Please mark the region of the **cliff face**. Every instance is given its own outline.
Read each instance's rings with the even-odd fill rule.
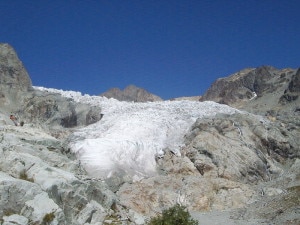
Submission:
[[[132,102],[130,101],[137,102],[147,102],[162,101],[162,99],[160,97],[150,93],[147,91],[141,88],[137,87],[133,85],[128,85],[123,91],[118,88],[113,88],[104,93],[103,93],[99,96],[104,96],[108,98],[112,98],[116,99],[120,101],[127,101]]]
[[[12,47],[10,45],[6,44],[0,44],[0,75],[1,73],[0,80],[0,90],[4,88],[14,89],[23,91],[27,91],[31,89],[32,89],[31,79],[30,78],[27,72],[22,63],[19,59],[16,53]]]
[[[24,93],[29,93],[32,89],[31,80],[27,72],[22,63],[18,58],[17,54],[11,46],[7,44],[0,44],[0,106],[1,104],[0,112],[5,110],[9,112],[19,107],[19,103],[17,102],[23,101],[24,97]]]
[[[285,105],[290,102],[298,101],[299,103],[300,89],[300,69],[298,69],[295,75],[294,73],[291,78],[287,88],[285,89],[284,93],[280,98],[280,103],[284,105]]]

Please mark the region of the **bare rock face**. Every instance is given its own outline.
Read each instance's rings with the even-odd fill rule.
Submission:
[[[231,217],[245,218],[239,224],[246,224],[245,219],[256,218],[259,213],[256,207],[261,205],[263,201],[270,201],[269,210],[274,210],[283,198],[285,191],[292,187],[297,189],[299,184],[297,169],[299,165],[300,149],[300,143],[297,138],[300,134],[299,126],[276,121],[272,122],[264,117],[243,112],[230,115],[219,114],[215,117],[199,118],[185,137],[185,145],[181,151],[181,156],[175,155],[171,149],[165,149],[165,154],[163,158],[156,158],[159,175],[133,183],[127,183],[122,186],[117,193],[121,204],[142,214],[153,215],[176,204],[184,205],[191,211],[230,210],[236,214]],[[284,200],[285,208],[293,216],[299,200]],[[268,213],[268,223],[274,223],[275,219],[269,219],[272,213]],[[284,223],[287,219],[279,217],[277,221]],[[271,203],[275,196],[277,200],[276,205]],[[288,196],[295,196],[295,191]],[[252,211],[246,211],[250,206]],[[259,218],[265,220],[264,215]],[[262,199],[261,195],[266,196]]]
[[[27,91],[31,89],[32,89],[31,79],[30,78],[27,72],[22,63],[19,59],[16,53],[12,47],[10,45],[6,44],[0,44],[0,75],[1,73],[0,80],[0,88],[2,88],[6,87],[12,89],[17,89],[23,91]]]
[[[52,94],[35,90],[32,86],[31,80],[23,65],[13,48],[7,44],[0,44],[0,111],[8,117],[13,114],[26,123],[33,123],[51,128],[60,128],[58,127],[70,128],[87,125],[97,122],[101,119],[101,109],[98,107],[94,107],[84,104],[76,103],[70,99],[65,98],[57,94]]]
[[[287,103],[295,101],[299,99],[300,93],[300,69],[298,69],[298,71],[291,77],[291,81],[290,81],[288,86],[284,93],[280,98],[279,102],[284,105],[288,104]]]
[[[262,67],[246,69],[240,71],[228,77],[219,79],[212,84],[212,85],[202,97],[201,101],[210,100],[224,104],[227,104],[234,107],[244,109],[248,111],[262,114],[270,110],[291,111],[295,110],[297,103],[299,106],[299,91],[297,91],[299,87],[299,74],[298,76],[299,70],[291,69],[284,69],[280,70],[269,66],[262,66]]]
[[[23,106],[18,113],[21,117],[26,119],[27,122],[38,124],[55,128],[63,127],[66,128],[72,128],[80,126],[89,125],[98,121],[101,119],[101,108],[84,104],[76,103],[70,99],[65,98],[57,94],[41,92],[36,90],[33,95],[26,97],[23,102]]]
[[[294,135],[299,135],[299,133],[289,133],[286,128],[273,124],[269,121],[259,117],[248,114],[235,114],[230,116],[220,115],[214,118],[209,118],[202,120],[198,120],[194,125],[190,134],[186,136],[186,154],[191,160],[199,171],[204,176],[217,177],[221,177],[232,180],[247,183],[256,183],[262,181],[267,181],[275,178],[281,174],[281,163],[288,159],[298,158],[300,156],[299,141],[294,139]]]
[[[182,164],[182,158],[177,158],[173,155],[169,155],[170,158],[164,159],[166,163],[173,164],[173,166],[165,168],[167,173],[147,179],[131,184],[124,184],[117,193],[121,204],[142,214],[147,215],[154,216],[156,213],[169,208],[177,204],[183,205],[187,207],[189,211],[204,211],[233,209],[243,207],[256,192],[250,187],[242,183],[236,182],[221,178],[204,177],[199,173],[195,167],[187,166],[187,164]]]
[[[7,111],[11,111],[16,108],[20,104],[17,102],[22,101],[24,96],[23,92],[29,92],[32,88],[31,81],[27,72],[22,63],[18,58],[17,54],[11,46],[7,44],[0,44],[0,104],[1,108],[0,111],[7,109]]]
[[[104,96],[108,98],[114,98],[120,101],[127,101],[132,102],[130,101],[139,102],[147,102],[162,101],[162,99],[160,97],[150,93],[145,90],[141,88],[139,88],[133,85],[128,85],[123,91],[118,88],[113,88],[102,94],[99,96]]]
[[[289,91],[292,92],[300,92],[300,69],[298,69],[295,75],[294,74],[289,85]]]
[[[10,215],[19,215],[17,219],[23,220],[26,218],[29,224],[76,224],[81,225],[86,223],[93,224],[104,221],[105,216],[109,214],[111,205],[116,201],[116,197],[107,187],[103,182],[89,178],[76,160],[71,155],[61,141],[47,134],[41,129],[34,128],[26,125],[22,127],[8,126],[3,126],[0,132],[0,216],[0,222],[14,220],[16,217],[6,217]]]

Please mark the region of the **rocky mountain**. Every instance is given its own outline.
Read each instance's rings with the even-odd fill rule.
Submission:
[[[14,50],[10,45],[6,44],[1,44],[0,47],[0,53],[1,51],[0,60],[0,71],[1,75],[0,80],[1,87],[0,85],[1,90],[7,88],[14,89],[18,89],[22,91],[27,91],[31,89],[32,89],[31,82],[30,78],[27,72],[22,63],[18,58],[15,51]]]
[[[15,51],[10,45],[6,44],[0,44],[0,50],[1,54],[0,55],[0,97],[1,111],[5,106],[8,110],[12,110],[17,107],[16,103],[18,102],[17,100],[23,98],[23,92],[31,92],[32,88],[31,80],[27,72],[22,63],[18,58]]]
[[[168,148],[161,149],[163,154],[149,156],[154,158],[156,171],[153,175],[134,180],[122,170],[104,179],[91,176],[87,171],[88,167],[72,150],[70,144],[88,130],[101,129],[102,134],[92,133],[91,140],[120,131],[120,127],[128,132],[136,126],[142,127],[140,120],[136,120],[136,124],[130,123],[123,112],[119,121],[112,118],[118,118],[118,110],[102,111],[110,108],[110,103],[125,111],[124,104],[116,100],[106,100],[101,102],[98,96],[90,97],[85,101],[83,95],[75,101],[73,96],[65,97],[55,90],[34,88],[27,73],[12,47],[6,44],[0,44],[0,221],[0,225],[17,225],[46,224],[56,225],[71,224],[78,225],[123,224],[138,225],[147,224],[149,218],[176,204],[185,205],[200,225],[217,224],[237,225],[276,224],[298,225],[300,221],[300,146],[299,76],[299,70],[286,69],[280,70],[270,67],[243,70],[227,78],[223,78],[216,81],[201,100],[211,100],[237,107],[242,111],[220,104],[182,101],[182,105],[192,107],[196,104],[200,108],[213,106],[214,113],[207,113],[193,121],[187,130],[185,126],[186,121],[191,122],[189,111],[181,109],[179,103],[169,109],[172,115],[172,123],[166,122],[167,118],[163,118],[165,133],[160,125],[154,130],[157,137],[173,138],[184,129],[183,143],[180,149],[175,149],[171,142]],[[154,120],[147,120],[142,116],[150,114],[155,118],[163,115],[165,104],[162,100],[154,108],[152,104],[127,103],[126,107],[131,107],[127,118],[143,118],[149,126],[158,123]],[[15,126],[9,118],[12,113],[25,122],[24,126]],[[145,148],[141,148],[130,158],[137,163]],[[145,138],[152,135],[149,128],[140,136]],[[110,154],[120,158],[120,162],[124,161],[121,154],[117,155],[111,148]],[[168,132],[173,125],[179,132]],[[106,139],[103,143],[107,146],[112,139]],[[138,143],[131,141],[132,145],[144,147]],[[159,143],[147,143],[155,148]]]
[[[202,97],[200,101],[205,101],[210,100],[238,108],[257,113],[273,112],[284,111],[288,111],[292,112],[299,109],[300,101],[300,94],[299,90],[300,80],[300,68],[296,69],[279,69],[269,66],[263,66],[256,68],[250,68],[242,70],[227,77],[216,80]]]
[[[137,102],[147,102],[162,101],[162,99],[158,96],[150,93],[144,89],[137,87],[134,85],[129,85],[123,90],[118,89],[120,88],[113,88],[104,93],[103,93],[99,96],[104,96],[108,98],[112,98],[116,99],[120,101],[127,101],[132,102],[130,101]]]
[[[100,182],[91,180],[85,173],[62,139],[72,132],[71,128],[85,126],[101,119],[101,108],[84,104],[76,103],[70,99],[57,94],[39,91],[33,88],[29,76],[13,48],[7,44],[0,44],[0,89],[1,93],[0,110],[0,217],[0,224],[84,224],[92,212],[101,217],[105,211],[104,207],[109,208],[115,200],[115,195]],[[15,126],[9,118],[11,113],[24,122],[24,126]]]
[[[76,104],[69,99],[60,96],[52,93],[42,92],[33,88],[32,85],[31,80],[26,70],[22,64],[13,48],[7,44],[0,44],[0,74],[1,72],[0,81],[0,102],[1,106],[0,113],[7,115],[13,114],[15,115],[27,123],[35,123],[51,129],[64,127],[68,128],[90,124],[100,120],[101,114],[99,114],[100,109],[96,107],[90,107],[89,105],[81,104]]]

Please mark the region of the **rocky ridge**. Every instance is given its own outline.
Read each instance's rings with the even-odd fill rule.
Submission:
[[[130,101],[137,102],[145,102],[162,101],[162,99],[158,96],[151,93],[142,88],[137,87],[134,85],[129,85],[123,90],[118,89],[120,88],[113,88],[101,94],[100,95],[100,96],[104,96],[108,98],[112,98],[116,99],[120,101],[127,101],[132,102]]]
[[[236,108],[243,109],[255,113],[262,114],[268,111],[279,112],[285,112],[292,113],[299,109],[300,101],[299,95],[300,95],[299,87],[300,83],[300,69],[279,69],[269,66],[263,66],[256,68],[250,68],[242,70],[227,77],[216,80],[201,98],[201,101],[205,101],[209,100],[224,104],[226,104]]]
[[[285,85],[280,84],[272,91],[268,79],[257,78],[253,73],[256,69],[245,70],[244,74],[251,73],[255,81],[255,89],[234,88],[241,92],[243,97],[230,100],[233,90],[224,88],[226,98],[221,99],[218,94],[215,100],[234,105],[246,107],[253,96],[246,94],[253,90],[258,96],[255,104],[262,102],[266,93],[279,89],[273,110],[280,104],[286,105],[277,111],[272,111],[267,108],[257,108],[260,115],[244,112],[238,112],[232,115],[222,114],[198,119],[185,136],[185,144],[181,150],[181,155],[175,155],[173,149],[164,149],[164,157],[156,157],[158,175],[135,182],[116,176],[109,180],[100,180],[88,176],[81,164],[70,151],[68,145],[68,137],[76,128],[88,125],[101,119],[101,108],[79,103],[51,92],[40,91],[32,88],[30,79],[12,48],[6,44],[0,44],[1,65],[0,140],[0,225],[17,224],[23,225],[36,224],[145,224],[148,218],[177,203],[186,206],[200,224],[280,224],[299,224],[300,220],[299,195],[300,147],[300,113],[296,106],[297,98],[291,101],[279,102],[282,95],[294,96],[298,94],[299,83],[298,72],[286,70],[287,81]],[[23,127],[14,126],[7,116],[13,112],[26,122]],[[243,74],[229,78],[232,82],[241,78]],[[268,76],[269,69],[264,68],[260,70]],[[9,88],[13,83],[16,88]],[[28,84],[23,86],[18,83]]]

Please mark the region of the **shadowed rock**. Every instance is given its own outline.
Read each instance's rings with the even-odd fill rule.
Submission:
[[[291,77],[291,81],[289,83],[288,87],[284,92],[284,93],[280,98],[279,103],[285,105],[288,103],[295,101],[299,98],[300,94],[300,69],[298,69],[297,73]]]

